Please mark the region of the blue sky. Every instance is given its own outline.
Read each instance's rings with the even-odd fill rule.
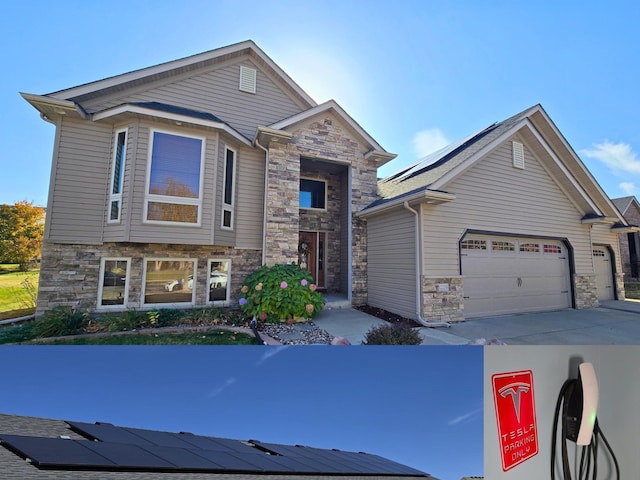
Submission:
[[[24,200],[46,204],[54,131],[17,92],[44,94],[248,39],[252,39],[319,103],[333,97],[386,149],[400,156],[378,172],[386,176],[449,142],[455,141],[540,102],[610,197],[640,194],[640,127],[636,111],[640,101],[640,76],[637,49],[640,44],[640,9],[634,1],[576,1],[550,2],[402,0],[388,1],[326,0],[322,2],[210,0],[47,1],[27,1],[5,4],[0,22],[1,55],[4,75],[0,76],[0,103],[3,108],[0,137],[3,147],[0,157],[0,204]]]
[[[118,425],[244,439],[373,453],[424,471],[442,480],[459,480],[462,476],[483,474],[483,349],[479,347],[98,347],[5,347],[0,347],[0,363],[3,367],[0,412],[41,417],[92,422],[103,421]]]

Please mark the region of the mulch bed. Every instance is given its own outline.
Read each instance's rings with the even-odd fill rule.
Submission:
[[[367,305],[353,307],[356,309],[365,313],[376,317],[384,320],[390,323],[395,324],[403,325],[411,328],[424,327],[414,320],[406,318],[394,313],[386,311],[386,310],[379,308],[372,307]]]

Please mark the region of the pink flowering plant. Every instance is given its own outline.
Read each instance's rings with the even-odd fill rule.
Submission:
[[[309,319],[324,307],[324,298],[318,291],[309,272],[300,268],[296,263],[291,264],[278,264],[271,267],[263,266],[245,279],[240,290],[239,305],[243,312],[262,321],[283,321],[297,319]]]

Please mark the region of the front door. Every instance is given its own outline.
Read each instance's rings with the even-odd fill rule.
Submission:
[[[325,288],[324,263],[325,237],[325,232],[299,232],[298,264],[304,269],[310,272],[312,277],[318,288],[322,289]]]

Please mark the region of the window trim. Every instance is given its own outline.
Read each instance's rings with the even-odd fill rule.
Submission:
[[[183,308],[189,306],[195,306],[196,292],[197,279],[196,275],[197,271],[197,258],[186,258],[164,257],[143,257],[143,267],[141,291],[140,302],[141,307],[146,308]],[[193,262],[193,285],[190,302],[156,303],[145,303],[146,291],[147,265],[149,261],[189,262]]]
[[[223,170],[222,185],[222,203],[220,225],[222,230],[234,231],[235,213],[235,199],[236,189],[235,187],[237,171],[237,150],[224,144]],[[233,156],[233,166],[231,174],[231,202],[230,204],[225,201],[227,192],[227,160],[228,152],[232,152]],[[230,212],[230,225],[226,226],[224,221],[225,217],[225,212]]]
[[[206,300],[207,305],[218,306],[230,306],[230,296],[231,288],[230,290],[231,283],[232,263],[230,258],[209,258],[207,265],[207,281],[211,274],[211,264],[215,262],[228,262],[227,272],[226,299],[224,301],[220,300],[210,300],[210,294],[209,296],[210,289],[207,289],[207,302]]]
[[[104,257],[100,259],[100,265],[98,283],[98,289],[96,306],[96,310],[101,311],[105,311],[126,310],[128,307],[128,297],[131,272],[131,257]],[[127,271],[125,276],[124,295],[124,300],[122,305],[102,305],[102,297],[104,286],[104,278],[106,263],[108,261],[125,261],[127,264]]]
[[[114,140],[114,146],[112,158],[111,179],[109,186],[109,201],[107,211],[107,223],[113,224],[117,224],[121,223],[122,211],[122,202],[124,183],[124,177],[126,162],[128,135],[128,128],[124,127],[115,131]],[[116,161],[118,154],[119,137],[124,132],[124,140],[122,152],[122,157],[120,163],[119,190],[118,194],[113,192],[115,185]],[[111,219],[111,211],[113,202],[118,202],[118,214],[116,219]]]
[[[142,223],[145,224],[168,225],[179,225],[182,227],[200,227],[202,223],[203,195],[206,146],[206,137],[169,130],[150,128],[149,131],[147,162],[146,171],[146,181],[144,203]],[[201,144],[200,160],[199,189],[197,198],[169,196],[169,195],[150,194],[150,181],[155,133],[159,133],[169,135],[200,140]],[[148,209],[149,203],[160,203],[182,205],[191,205],[197,207],[197,222],[193,223],[189,222],[182,222],[163,220],[148,220]]]
[[[321,179],[309,177],[300,176],[300,181],[305,180],[312,181],[324,184],[324,208],[310,207],[304,207],[299,204],[299,209],[303,210],[318,211],[327,211],[328,207],[328,181],[325,179]],[[303,191],[299,188],[299,194]]]

